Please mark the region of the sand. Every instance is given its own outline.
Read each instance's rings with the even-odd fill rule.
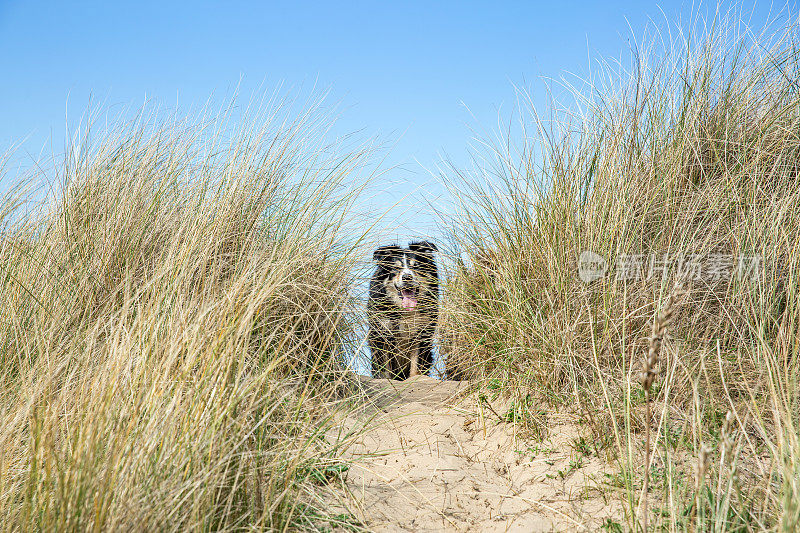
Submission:
[[[492,410],[481,406],[476,397],[464,393],[467,384],[419,376],[403,382],[366,378],[359,379],[369,401],[363,409],[342,421],[343,427],[352,428],[368,424],[367,429],[348,446],[342,458],[351,464],[341,488],[348,510],[369,531],[594,531],[610,520],[624,525],[622,505],[612,489],[604,484],[615,468],[604,460],[578,451],[573,443],[581,434],[579,425],[570,416],[548,413],[549,436],[540,441],[520,435],[515,425],[501,421],[498,416],[508,408],[498,398],[492,401]]]

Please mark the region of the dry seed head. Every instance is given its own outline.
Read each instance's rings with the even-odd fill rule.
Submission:
[[[732,425],[734,418],[733,412],[729,410],[726,415],[722,430],[722,444],[725,461],[729,463],[731,459],[730,455],[733,447],[732,429]]]
[[[645,390],[649,391],[658,372],[657,369],[662,342],[667,329],[673,318],[675,305],[678,299],[683,293],[683,288],[677,284],[671,293],[665,306],[654,322],[652,332],[650,339],[648,354],[645,363],[645,370],[641,378],[642,384]]]
[[[698,460],[696,474],[696,489],[699,490],[705,478],[710,462],[710,456],[711,448],[706,445],[701,445],[698,456]]]
[[[731,430],[732,423],[734,418],[732,411],[728,410],[722,427],[723,435],[729,435]]]

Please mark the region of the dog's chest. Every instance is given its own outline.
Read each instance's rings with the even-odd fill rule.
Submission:
[[[430,323],[430,318],[424,314],[416,311],[412,312],[408,312],[397,318],[381,317],[376,320],[373,324],[382,330],[396,338],[404,337],[408,337],[412,338],[418,336],[420,330]]]
[[[401,336],[414,336],[419,329],[423,326],[423,318],[421,314],[415,311],[414,312],[406,313],[400,318],[397,321],[396,330],[397,328],[397,334]]]
[[[404,315],[395,322],[395,336],[401,350],[413,350],[420,341],[420,335],[422,330],[430,321],[429,317],[421,313],[415,311]]]

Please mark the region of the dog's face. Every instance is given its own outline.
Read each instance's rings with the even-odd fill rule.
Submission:
[[[422,305],[433,303],[437,297],[438,285],[437,272],[433,254],[437,249],[434,244],[427,242],[412,242],[406,250],[396,245],[384,246],[374,252],[373,258],[377,265],[375,277],[382,286],[384,298],[390,301],[398,307],[406,311],[413,311]]]

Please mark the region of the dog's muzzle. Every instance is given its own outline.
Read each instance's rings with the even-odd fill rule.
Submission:
[[[415,283],[404,283],[396,287],[401,299],[401,306],[407,310],[413,310],[418,304],[419,284]]]

